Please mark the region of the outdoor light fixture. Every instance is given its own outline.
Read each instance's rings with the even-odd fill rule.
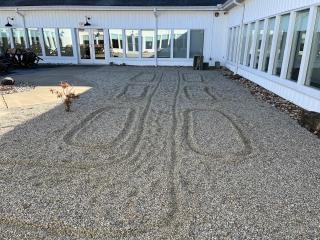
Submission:
[[[12,17],[7,17],[7,24],[5,24],[5,27],[12,27],[12,24],[10,24],[10,19],[12,21],[15,19]]]
[[[86,15],[85,19],[86,17],[86,21],[84,25],[85,26],[91,26],[91,24],[87,21],[91,20],[91,17],[87,17]]]

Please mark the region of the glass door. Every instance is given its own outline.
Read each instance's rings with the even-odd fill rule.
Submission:
[[[94,49],[92,50],[94,57],[93,55],[93,60],[95,63],[104,62],[105,58],[105,48],[104,43],[105,45],[104,38],[104,30],[102,29],[93,29],[91,33],[93,41],[93,45],[92,45]]]
[[[105,59],[105,53],[104,30],[102,29],[79,29],[78,32],[79,41],[79,45],[80,63],[104,63]]]
[[[80,63],[92,63],[92,53],[91,46],[90,33],[90,29],[80,29],[78,30],[79,44],[79,51]]]

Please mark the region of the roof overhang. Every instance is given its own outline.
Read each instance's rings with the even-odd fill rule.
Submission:
[[[222,9],[226,11],[228,11],[233,8],[239,5],[244,4],[242,3],[246,0],[229,0],[223,4]]]

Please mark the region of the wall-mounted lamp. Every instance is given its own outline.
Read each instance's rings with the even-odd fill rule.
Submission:
[[[91,17],[85,16],[86,20],[85,24],[83,25],[86,26],[91,26],[91,25],[88,21],[92,20],[91,19]]]
[[[219,17],[220,13],[219,12],[215,12],[215,17]]]
[[[5,27],[12,27],[12,24],[10,24],[10,19],[12,21],[15,19],[12,17],[7,17],[7,24],[5,24]]]

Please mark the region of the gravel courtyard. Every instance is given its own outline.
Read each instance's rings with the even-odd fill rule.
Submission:
[[[226,78],[219,71],[194,71],[190,68],[164,68],[116,66],[75,66],[32,70],[20,70],[10,76],[37,86],[55,86],[61,81],[68,81],[75,86],[87,86],[92,88],[80,96],[69,113],[64,112],[64,106],[60,104],[40,104],[27,108],[9,108],[6,115],[0,115],[0,173],[0,239],[180,239],[320,239],[320,140],[287,116],[266,103],[257,100],[239,84]]]

